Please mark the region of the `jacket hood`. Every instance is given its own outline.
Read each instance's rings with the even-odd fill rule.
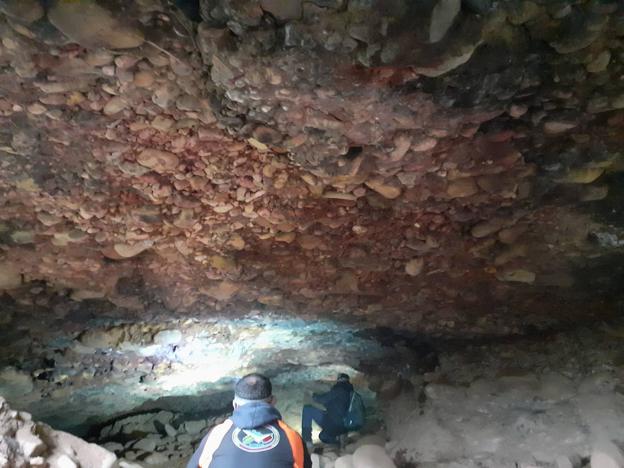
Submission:
[[[275,421],[281,419],[281,415],[277,409],[268,403],[262,402],[248,403],[235,409],[231,418],[236,427],[243,429],[250,429],[265,425]]]
[[[339,388],[344,389],[350,392],[352,392],[354,389],[353,385],[350,382],[346,381],[338,381],[334,386],[334,388]]]

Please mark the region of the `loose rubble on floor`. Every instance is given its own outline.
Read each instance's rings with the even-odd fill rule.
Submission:
[[[0,468],[103,468],[124,467],[117,464],[117,457],[111,452],[94,444],[90,444],[68,433],[54,430],[45,424],[34,422],[30,414],[20,411],[11,410],[5,400],[0,396]]]
[[[434,372],[411,376],[412,389],[387,404],[384,418],[389,439],[388,450],[395,458],[418,462],[416,466],[428,468],[497,468],[501,467],[600,468],[624,466],[624,355],[622,351],[623,326],[621,322],[596,328],[582,327],[574,331],[499,343],[475,344],[439,354],[440,365]]]
[[[224,421],[225,417],[183,421],[183,416],[167,411],[160,411],[153,413],[144,413],[117,420],[114,424],[103,427],[97,439],[99,444],[128,462],[129,468],[133,464],[139,466],[156,466],[164,468],[184,468],[201,440],[211,428]]]
[[[399,372],[379,367],[356,377],[356,388],[362,392],[372,391],[382,417],[371,421],[361,433],[351,433],[342,448],[328,447],[318,443],[313,448],[314,468],[383,468],[388,467],[463,468],[622,468],[624,464],[624,356],[622,349],[624,326],[621,321],[597,327],[583,327],[573,332],[563,332],[545,336],[467,345],[463,343],[442,343],[436,367],[404,368]],[[1,414],[0,455],[10,460],[68,456],[76,465],[50,464],[50,468],[70,466],[89,467],[112,466],[116,455],[120,467],[183,468],[204,435],[232,411],[224,408],[205,418],[152,406],[115,419],[92,430],[89,440],[102,446],[89,445],[68,434],[52,431],[47,425],[32,423],[29,414],[10,410],[3,401]],[[293,370],[290,386],[277,379],[278,408],[289,422],[296,428],[302,405],[301,394],[326,388],[330,382],[298,380]],[[93,465],[90,457],[100,449],[110,464]],[[196,401],[189,401],[196,411],[202,407]]]

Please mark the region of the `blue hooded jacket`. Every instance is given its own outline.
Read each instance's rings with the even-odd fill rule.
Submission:
[[[338,381],[329,391],[323,394],[314,394],[313,399],[317,402],[325,406],[327,417],[326,424],[324,428],[327,432],[338,435],[344,432],[343,418],[347,415],[351,398],[354,388],[352,384],[348,381]]]
[[[201,468],[239,468],[243,467],[266,468],[293,468],[294,462],[292,449],[285,433],[276,422],[281,419],[281,415],[276,408],[266,402],[252,402],[235,409],[231,418],[233,425],[224,438],[215,453],[209,467]],[[186,468],[197,468],[208,437],[207,435],[201,442],[198,448],[188,463]],[[311,459],[304,444],[304,468],[312,468]],[[263,431],[257,434],[253,429]]]

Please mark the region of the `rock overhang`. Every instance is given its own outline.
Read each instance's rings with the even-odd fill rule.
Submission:
[[[66,296],[75,301],[108,300],[138,317],[160,307],[191,316],[199,308],[234,314],[260,308],[285,311],[303,317],[334,317],[415,331],[456,335],[513,334],[611,314],[621,308],[621,293],[613,286],[621,276],[622,217],[618,210],[622,136],[621,69],[622,7],[616,2],[477,1],[381,2],[201,1],[201,21],[193,22],[166,2],[22,2],[2,1],[1,151],[0,182],[3,195],[0,287],[20,302],[53,306]]]

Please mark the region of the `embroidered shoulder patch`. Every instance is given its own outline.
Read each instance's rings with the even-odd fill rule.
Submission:
[[[273,426],[267,425],[253,429],[245,429],[237,428],[233,431],[232,436],[233,443],[240,449],[247,452],[254,453],[266,451],[273,449],[279,444],[280,438],[279,431]]]

